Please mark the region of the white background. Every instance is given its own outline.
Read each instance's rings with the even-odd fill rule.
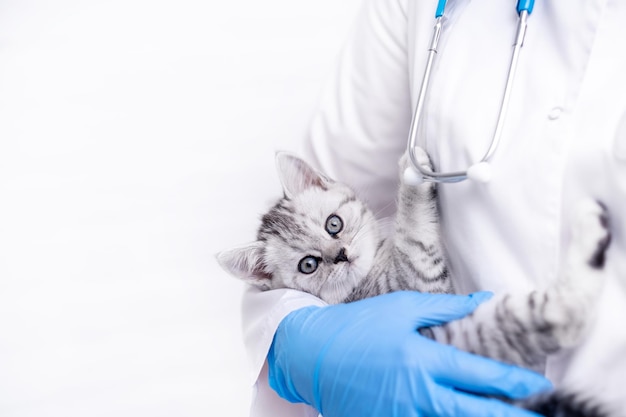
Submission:
[[[4,417],[93,416],[247,416],[250,397],[250,377],[240,333],[240,297],[243,286],[220,270],[213,257],[218,250],[253,239],[260,213],[281,193],[274,171],[273,156],[276,149],[297,149],[322,83],[329,73],[358,7],[360,0],[287,1],[145,0],[82,1],[76,0],[0,0],[0,415]]]

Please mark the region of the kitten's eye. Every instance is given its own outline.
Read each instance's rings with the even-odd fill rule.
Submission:
[[[331,215],[327,218],[325,228],[328,233],[332,236],[333,236],[339,233],[343,228],[343,223],[342,219],[338,216],[334,214],[332,215]]]
[[[318,260],[316,257],[312,256],[307,256],[300,260],[298,267],[299,272],[306,274],[310,274],[314,272],[315,272],[318,267]]]

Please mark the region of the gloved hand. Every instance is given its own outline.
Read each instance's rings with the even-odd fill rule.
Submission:
[[[307,307],[290,313],[280,324],[268,356],[270,386],[282,397],[291,402],[303,402],[312,406],[326,417],[350,417],[499,416],[529,417],[534,414],[476,394],[497,395],[513,398],[520,398],[551,388],[549,381],[535,373],[464,352],[450,346],[441,344],[420,335],[416,328],[438,325],[467,315],[492,294],[483,292],[467,296],[425,294],[414,292],[396,292],[351,303],[319,307]]]

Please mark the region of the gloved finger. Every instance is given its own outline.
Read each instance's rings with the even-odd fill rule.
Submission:
[[[473,417],[540,417],[538,414],[510,405],[496,399],[476,396],[468,393],[459,392],[449,388],[439,386],[432,388],[432,398],[437,403],[433,403],[433,414],[442,417],[472,416]]]
[[[543,376],[532,371],[499,362],[463,351],[451,347],[440,350],[440,354],[448,356],[439,362],[447,366],[440,366],[436,375],[432,376],[437,383],[470,392],[487,395],[498,395],[516,399],[552,389],[552,384]]]
[[[415,324],[416,328],[425,327],[429,327],[444,324],[448,322],[462,318],[474,311],[480,304],[490,299],[494,295],[489,292],[477,292],[464,296],[460,295],[442,294],[427,294],[413,293],[421,295],[416,297],[415,302],[416,312],[419,316],[416,319]]]

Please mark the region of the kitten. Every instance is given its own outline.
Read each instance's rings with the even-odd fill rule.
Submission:
[[[277,153],[276,161],[285,196],[264,215],[255,242],[218,254],[218,262],[228,272],[263,290],[289,288],[308,292],[332,304],[353,301],[398,290],[410,290],[435,293],[454,293],[447,266],[440,234],[435,184],[428,182],[415,186],[406,183],[401,174],[394,233],[384,236],[374,215],[347,185],[335,181],[314,169],[301,159],[288,153]],[[602,286],[605,253],[610,241],[606,211],[596,202],[584,201],[580,205],[571,233],[571,242],[561,276],[547,288],[529,293],[498,295],[480,306],[470,315],[442,326],[419,330],[426,336],[467,351],[509,363],[541,371],[548,355],[575,345],[581,338],[593,316],[594,304]],[[555,393],[548,396],[540,396],[520,406],[555,416],[604,416],[596,406],[566,394]],[[416,148],[419,163],[427,170],[432,170],[429,158],[423,150]],[[406,154],[400,159],[400,174],[410,165]],[[573,407],[579,414],[568,414],[567,407]]]

